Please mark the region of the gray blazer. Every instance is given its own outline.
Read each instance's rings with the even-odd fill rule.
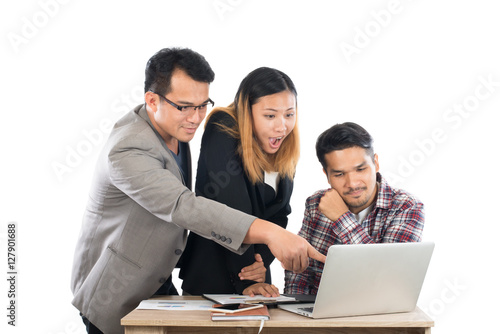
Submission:
[[[239,212],[219,203],[195,196],[183,183],[180,171],[170,151],[151,125],[144,106],[140,105],[120,119],[115,125],[97,163],[79,238],[76,248],[72,273],[71,286],[74,296],[73,305],[104,333],[124,333],[119,321],[143,300],[151,297],[170,275],[181,255],[186,244],[187,230],[191,230],[214,241],[235,252],[242,253],[247,247],[242,243],[248,229],[255,217]]]

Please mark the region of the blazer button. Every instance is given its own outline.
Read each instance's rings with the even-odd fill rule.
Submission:
[[[176,249],[174,253],[177,255],[181,255],[182,254],[182,250],[180,249]]]
[[[160,277],[159,283],[163,284],[164,283],[165,283],[167,279],[163,277],[161,279]]]
[[[211,233],[212,238],[213,237],[217,236],[216,235],[216,234],[213,230]]]
[[[218,241],[219,240],[221,239],[221,236],[218,234],[216,234],[215,237]]]
[[[232,242],[231,238],[227,238],[226,242],[229,244],[233,243]]]
[[[222,236],[221,239],[221,241],[225,242],[227,238],[224,236]]]

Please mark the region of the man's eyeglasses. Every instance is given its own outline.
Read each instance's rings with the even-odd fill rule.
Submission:
[[[197,106],[180,106],[176,104],[160,94],[153,92],[154,93],[171,105],[180,111],[182,112],[180,113],[192,114],[194,110],[195,111],[198,110],[202,112],[206,112],[210,103],[211,107],[215,106],[214,105],[214,102],[210,99],[202,104]]]

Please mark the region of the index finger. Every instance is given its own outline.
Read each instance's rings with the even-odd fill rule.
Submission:
[[[326,262],[326,256],[322,254],[313,247],[314,246],[309,245],[308,252],[308,256],[313,259],[321,262],[324,263]]]

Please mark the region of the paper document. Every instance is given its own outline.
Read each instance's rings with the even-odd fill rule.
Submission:
[[[273,297],[265,297],[261,295],[257,295],[253,297],[248,296],[244,295],[230,294],[205,294],[202,296],[219,304],[226,304],[245,303],[249,304],[262,303],[292,302],[294,302],[296,299],[292,297],[283,296]]]

